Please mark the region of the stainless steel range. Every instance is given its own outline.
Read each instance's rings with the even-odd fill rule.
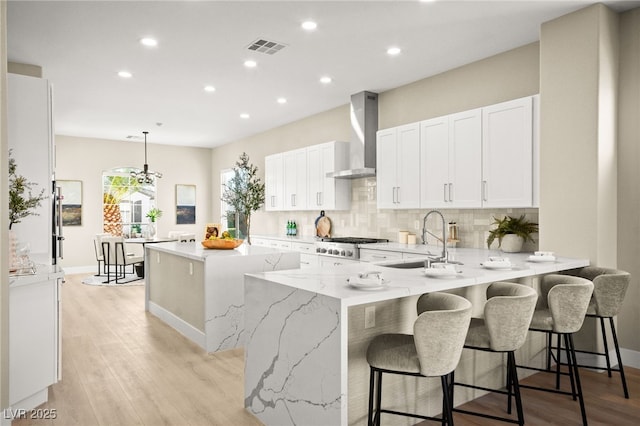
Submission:
[[[357,261],[359,258],[359,250],[358,246],[364,244],[368,244],[384,242],[388,242],[388,239],[365,238],[357,237],[336,237],[332,238],[323,238],[315,242],[316,253],[322,256],[326,256],[330,257]]]

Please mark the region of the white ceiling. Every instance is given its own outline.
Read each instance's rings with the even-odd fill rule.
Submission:
[[[13,62],[39,65],[54,87],[54,116],[56,134],[122,140],[149,130],[149,143],[210,147],[225,144],[348,103],[351,94],[365,90],[381,92],[538,40],[541,23],[596,2],[588,1],[463,1],[443,0],[431,3],[417,1],[296,1],[64,1],[8,1],[8,59]],[[259,37],[287,45],[275,55],[251,52],[246,48]],[[640,2],[604,2],[619,11],[639,6]],[[318,29],[306,33],[299,25],[308,18],[318,22]],[[144,36],[153,36],[160,45],[148,49],[138,42]],[[399,56],[389,57],[385,50],[394,44],[403,50]],[[125,80],[116,75],[123,68],[133,73],[133,78]],[[246,69],[242,62],[251,58],[258,62],[256,69]],[[325,86],[318,82],[322,75],[330,75],[334,82]],[[216,92],[205,93],[204,85],[216,86]],[[280,96],[289,100],[282,106],[275,101]],[[250,119],[239,118],[240,113],[250,113]]]

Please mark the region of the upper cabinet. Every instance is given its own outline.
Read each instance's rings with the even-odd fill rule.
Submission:
[[[284,205],[284,171],[283,154],[279,153],[279,154],[270,155],[265,157],[265,209],[268,211],[275,211],[282,210]]]
[[[482,121],[482,139],[483,145],[482,156],[483,162],[482,191],[483,207],[530,207],[533,203],[533,103],[531,96],[483,108]]]
[[[349,146],[347,142],[332,141],[299,149],[271,155],[265,157],[265,210],[270,211],[293,210],[346,210],[350,209],[351,191],[351,181],[326,177],[327,174],[348,168],[348,158]]]
[[[284,169],[284,210],[304,210],[307,206],[307,150],[305,148],[283,153]]]
[[[428,208],[472,208],[481,207],[481,193],[480,189],[482,140],[481,129],[481,110],[477,109],[456,114],[423,121],[420,125],[420,163],[422,167],[420,186],[420,206]]]
[[[537,116],[536,111],[537,97],[533,96],[392,128],[377,131],[377,174],[378,208],[442,208],[531,207],[537,205]]]
[[[377,171],[377,208],[418,208],[420,204],[420,127],[418,122],[394,128],[377,131]]]
[[[351,193],[351,180],[328,178],[326,174],[339,170],[347,169],[349,164],[349,146],[348,142],[333,141],[322,144],[311,146],[307,148],[308,209],[315,210],[346,210],[350,209]]]

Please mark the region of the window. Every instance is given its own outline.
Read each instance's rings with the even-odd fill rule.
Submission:
[[[145,216],[149,210],[156,206],[156,189],[155,184],[140,183],[129,175],[133,168],[117,168],[103,172],[102,180],[103,188],[103,232],[118,236],[130,237],[135,234],[148,234],[148,221]]]
[[[236,235],[235,210],[234,212],[233,207],[221,200],[221,222],[227,226],[222,225],[236,238],[243,238],[246,234],[246,222],[244,219],[244,215],[241,215],[239,223],[239,233]],[[233,177],[234,177],[235,173],[233,169],[227,169],[222,171],[220,176],[221,186],[221,195],[224,193],[226,186]]]

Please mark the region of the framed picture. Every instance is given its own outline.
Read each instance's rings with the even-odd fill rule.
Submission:
[[[74,180],[57,180],[55,185],[60,186],[63,198],[61,202],[62,212],[61,218],[62,218],[62,226],[82,226],[82,181]]]
[[[176,224],[196,224],[196,185],[190,185],[176,184]]]

